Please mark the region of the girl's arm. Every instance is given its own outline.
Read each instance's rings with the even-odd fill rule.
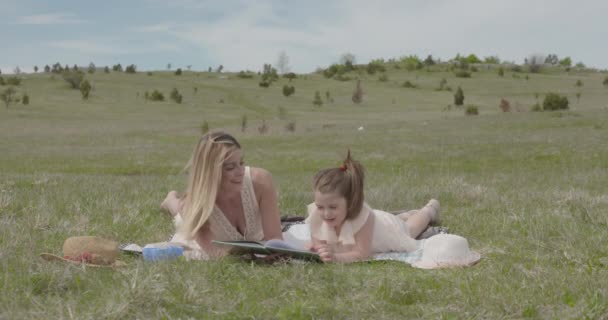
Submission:
[[[281,225],[280,220],[280,215],[277,198],[277,192],[273,183],[272,176],[267,170],[252,167],[251,170],[252,180],[261,216],[264,240],[277,239],[282,239]]]
[[[371,255],[371,245],[373,233],[374,219],[374,215],[370,213],[365,223],[359,231],[355,235],[355,244],[352,250],[341,253],[333,253],[330,247],[316,239],[312,237],[313,246],[319,254],[324,262],[338,262],[345,263],[358,261],[366,259]]]

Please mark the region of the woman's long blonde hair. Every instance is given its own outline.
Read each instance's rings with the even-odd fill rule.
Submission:
[[[237,140],[232,136],[224,132],[219,131],[209,133],[201,137],[193,152],[192,156],[186,167],[189,172],[189,181],[184,201],[182,215],[184,222],[178,231],[184,235],[188,239],[194,238],[198,230],[203,227],[208,228],[207,222],[214,208],[215,203],[222,177],[222,167],[225,160],[233,150],[242,148]]]

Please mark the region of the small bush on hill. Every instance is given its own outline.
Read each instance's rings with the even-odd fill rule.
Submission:
[[[462,106],[465,98],[463,91],[460,86],[459,86],[455,94],[454,95],[454,104],[457,106]]]
[[[295,121],[292,121],[288,122],[285,126],[285,130],[289,132],[294,132],[296,128],[296,123]]]
[[[173,88],[171,92],[170,93],[170,99],[179,104],[183,103],[182,102],[183,97],[176,88]]]
[[[352,101],[356,104],[358,104],[362,102],[363,96],[363,92],[360,81],[359,79],[358,81],[352,96]]]
[[[378,81],[383,82],[387,82],[389,79],[388,75],[385,73],[383,73],[379,76]]]
[[[499,67],[498,71],[498,75],[501,77],[504,77],[504,69],[503,67]]]
[[[603,81],[603,85],[606,86],[608,86],[608,76],[606,76]]]
[[[178,75],[182,75],[182,70],[181,68],[177,68],[175,72],[174,73],[174,74],[180,76]]]
[[[155,89],[155,90],[152,91],[149,96],[149,100],[156,101],[164,101],[164,95],[159,91]]]
[[[0,101],[2,101],[4,102],[7,110],[11,102],[15,101],[15,97],[16,91],[13,87],[9,87],[4,90],[5,91],[0,92]]]
[[[569,108],[568,106],[569,102],[567,97],[565,96],[560,96],[559,94],[555,93],[548,93],[545,97],[545,98],[543,102],[543,110],[547,111],[560,110],[564,110]]]
[[[123,70],[123,69],[120,63],[118,64],[117,64],[112,67],[112,71],[118,72],[122,72]]]
[[[21,83],[22,79],[16,76],[14,76],[6,79],[6,84],[8,85],[19,86]]]
[[[576,87],[582,87],[583,85],[583,84],[582,80],[578,79],[575,84]]]
[[[241,72],[237,73],[237,77],[243,79],[249,79],[253,78],[254,75],[246,72],[244,71],[239,71]]]
[[[377,59],[369,62],[366,69],[368,74],[372,75],[376,73],[377,72],[385,72],[386,70],[383,59]]]
[[[29,95],[26,93],[24,93],[21,100],[22,100],[22,104],[25,105],[29,105],[29,100],[30,102]]]
[[[503,98],[502,97],[499,105],[500,109],[504,112],[510,112],[511,109],[509,101]]]
[[[406,80],[402,85],[402,87],[409,88],[417,88],[417,85],[416,85],[408,80]]]
[[[293,86],[284,85],[282,91],[282,92],[285,97],[289,97],[291,95],[295,93],[295,87]]]
[[[80,87],[81,82],[83,81],[84,77],[83,73],[79,71],[64,71],[62,74],[63,79],[70,85],[72,89],[79,89]]]
[[[81,82],[80,86],[80,90],[82,97],[84,100],[88,99],[92,87],[90,84],[88,80],[85,80]]]
[[[290,82],[292,80],[298,77],[297,76],[295,73],[291,72],[284,74],[283,77],[289,79]]]
[[[319,91],[316,91],[315,94],[312,104],[317,106],[319,107],[323,105],[323,102],[320,95]]]
[[[477,115],[479,114],[478,107],[474,105],[468,105],[466,109],[465,110],[465,115]]]
[[[542,107],[538,102],[536,103],[531,107],[531,111],[534,112],[538,112],[543,111]]]
[[[468,71],[460,69],[461,70],[456,70],[454,73],[456,77],[463,78],[469,78],[471,77],[471,73]]]

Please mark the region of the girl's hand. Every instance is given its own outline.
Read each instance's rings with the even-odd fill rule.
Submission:
[[[323,244],[316,247],[315,246],[315,250],[319,255],[320,257],[323,262],[328,263],[334,262],[334,254],[330,246],[326,245],[327,244]]]

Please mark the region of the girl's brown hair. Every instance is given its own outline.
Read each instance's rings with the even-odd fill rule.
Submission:
[[[364,169],[362,165],[351,157],[349,149],[347,155],[341,167],[320,170],[313,178],[313,190],[323,193],[329,193],[336,192],[346,199],[347,207],[346,219],[352,219],[357,217],[361,210],[364,202]]]

